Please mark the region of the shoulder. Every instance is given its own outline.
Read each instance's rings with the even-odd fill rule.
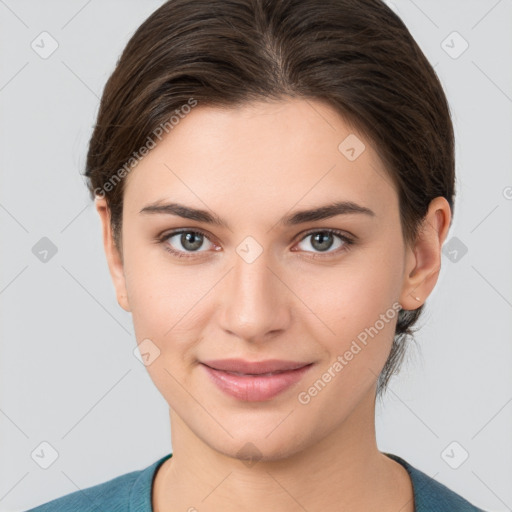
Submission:
[[[144,512],[151,512],[151,490],[153,478],[158,467],[171,455],[167,455],[144,469],[130,472],[119,476],[105,482],[83,489],[65,495],[26,511],[27,512],[102,512],[106,510],[110,512],[127,512],[131,511]]]
[[[108,505],[108,509],[116,512],[120,511],[129,510],[128,506],[130,493],[133,484],[139,475],[141,471],[135,471],[117,477],[105,482],[80,490],[65,495],[32,509],[26,512],[45,512],[84,511],[98,512],[105,509]]]
[[[404,466],[410,475],[414,490],[415,508],[416,512],[486,512],[482,509],[478,508],[443,484],[437,481],[420,470],[414,467],[406,461],[397,455],[387,453],[385,454]]]

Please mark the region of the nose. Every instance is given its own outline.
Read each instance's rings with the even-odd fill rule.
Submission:
[[[222,310],[220,315],[221,327],[227,332],[239,338],[253,343],[264,341],[287,329],[291,318],[290,309],[290,291],[279,276],[279,272],[268,258],[264,250],[259,257],[250,263],[237,255],[234,260],[234,265],[224,281],[220,303]]]

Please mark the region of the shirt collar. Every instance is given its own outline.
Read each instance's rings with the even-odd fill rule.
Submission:
[[[168,459],[173,455],[170,453],[161,458],[140,472],[131,489],[129,501],[129,512],[153,512],[151,497],[153,484],[156,473],[159,467]]]

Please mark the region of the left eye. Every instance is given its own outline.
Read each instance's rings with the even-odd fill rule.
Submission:
[[[314,251],[317,251],[321,253],[325,253],[334,246],[334,250],[328,252],[335,252],[339,249],[347,248],[354,242],[342,233],[332,230],[324,230],[322,231],[309,232],[301,241],[302,242],[310,238],[309,246],[313,247]],[[336,237],[340,242],[336,245],[334,241]]]

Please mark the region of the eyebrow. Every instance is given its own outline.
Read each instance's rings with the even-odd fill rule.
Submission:
[[[338,215],[357,214],[363,214],[374,218],[376,215],[372,210],[351,201],[340,201],[310,209],[298,211],[283,217],[277,223],[283,226],[292,226],[313,221],[317,221],[334,217]],[[172,215],[208,224],[229,228],[228,223],[216,215],[208,211],[194,208],[177,203],[164,203],[158,201],[155,203],[149,204],[140,210],[139,214],[161,214]]]

